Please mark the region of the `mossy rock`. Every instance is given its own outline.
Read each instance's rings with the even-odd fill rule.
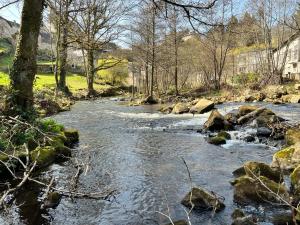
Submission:
[[[300,130],[298,129],[289,129],[286,133],[285,137],[287,145],[293,145],[299,142],[300,142]]]
[[[254,178],[261,176],[263,176],[277,183],[281,183],[283,180],[283,178],[279,170],[273,169],[268,165],[264,163],[260,162],[249,161],[244,164],[244,169],[247,176]]]
[[[221,145],[226,144],[226,139],[223,137],[216,136],[216,137],[209,138],[208,143],[215,145]]]
[[[296,195],[299,195],[300,193],[300,165],[296,167],[290,175],[291,182],[292,188],[292,189]]]
[[[218,133],[217,137],[220,137],[226,139],[226,140],[230,140],[231,139],[231,135],[227,132],[226,131],[222,131]]]
[[[79,142],[79,134],[78,130],[74,129],[65,129],[64,132],[64,136],[65,136],[67,140],[66,139],[65,145],[70,146],[71,146]]]
[[[234,201],[239,204],[264,203],[282,203],[282,199],[289,201],[289,196],[287,188],[283,185],[275,182],[263,176],[258,177],[258,179],[255,179],[246,175],[235,179],[232,183],[234,187]]]
[[[61,195],[57,192],[50,192],[46,198],[42,207],[44,208],[42,209],[52,208],[56,208],[59,204],[61,199]]]
[[[194,207],[194,209],[199,210],[215,210],[217,213],[225,208],[224,204],[215,194],[198,187],[194,187],[183,199],[181,202],[183,205],[189,208]]]
[[[44,147],[39,147],[30,153],[30,157],[32,162],[36,161],[37,163],[37,167],[40,168],[46,167],[50,165],[55,162],[56,158],[56,152],[55,147],[51,146],[48,146]]]
[[[290,146],[277,152],[273,155],[273,160],[271,165],[272,167],[276,167],[285,170],[289,170],[295,168],[295,163],[293,160],[293,156],[295,152],[295,148],[294,146]]]

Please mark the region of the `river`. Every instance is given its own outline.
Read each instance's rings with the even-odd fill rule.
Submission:
[[[109,188],[116,190],[115,197],[109,201],[63,198],[56,209],[40,210],[42,196],[39,189],[34,185],[27,187],[26,191],[18,196],[11,209],[1,215],[0,224],[37,225],[41,224],[66,225],[145,225],[166,224],[169,220],[157,212],[168,213],[168,208],[174,221],[186,218],[185,208],[180,204],[181,200],[190,189],[191,184],[183,158],[186,162],[192,176],[192,185],[200,186],[213,191],[224,197],[226,206],[225,210],[215,215],[210,212],[196,212],[191,214],[191,220],[193,225],[199,224],[226,225],[231,223],[230,215],[237,206],[233,202],[233,189],[229,182],[233,179],[232,172],[248,160],[271,162],[272,155],[278,148],[255,143],[249,144],[238,139],[244,132],[231,132],[233,139],[222,147],[211,145],[206,142],[202,134],[196,132],[203,124],[210,114],[198,115],[164,115],[157,112],[157,107],[151,106],[128,107],[117,102],[109,100],[99,100],[95,101],[84,101],[76,103],[70,112],[65,112],[52,117],[67,127],[72,127],[80,130],[80,145],[74,149],[73,156],[77,158],[77,162],[89,162],[88,170],[80,176],[78,192],[98,192]],[[59,165],[53,165],[39,176],[43,177],[55,176],[57,187],[66,187],[76,172],[73,160]],[[295,121],[300,120],[300,107],[295,105],[267,106],[280,116]],[[257,214],[268,221],[268,214],[263,206],[247,206],[246,211]],[[224,113],[238,108],[239,104],[233,103],[217,106]],[[245,134],[253,131],[249,129],[244,131]]]

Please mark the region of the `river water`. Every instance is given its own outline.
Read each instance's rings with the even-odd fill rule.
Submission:
[[[186,218],[185,208],[180,204],[181,200],[190,189],[191,185],[186,167],[183,160],[187,163],[192,179],[192,186],[200,186],[215,192],[224,197],[226,206],[225,210],[215,215],[210,212],[192,212],[191,217],[192,224],[215,225],[231,224],[230,214],[237,207],[233,202],[233,189],[229,182],[233,179],[232,172],[248,160],[271,162],[272,155],[278,148],[270,147],[257,143],[248,144],[238,139],[244,132],[231,132],[233,139],[224,146],[220,147],[208,144],[202,135],[196,132],[206,120],[209,114],[199,115],[164,115],[157,112],[157,107],[153,106],[127,107],[117,102],[106,100],[84,101],[76,103],[70,112],[65,112],[52,117],[67,127],[72,127],[80,130],[80,145],[73,150],[73,154],[77,159],[58,165],[54,165],[48,170],[42,173],[41,177],[55,176],[57,187],[67,187],[76,172],[73,161],[86,163],[85,172],[80,176],[78,192],[99,192],[109,189],[117,190],[115,196],[108,201],[63,198],[56,209],[40,210],[42,195],[39,188],[32,184],[26,188],[26,192],[18,196],[11,209],[1,215],[0,224],[13,224],[36,225],[43,224],[66,225],[145,225],[166,224],[169,220],[157,212],[169,213],[174,221]],[[300,120],[300,107],[295,105],[283,105],[279,106],[269,105],[267,106],[280,116],[295,121]],[[256,214],[268,220],[268,214],[263,206],[247,206],[246,211]],[[224,113],[238,108],[240,104],[234,103],[217,106]],[[245,133],[255,132],[248,129]]]

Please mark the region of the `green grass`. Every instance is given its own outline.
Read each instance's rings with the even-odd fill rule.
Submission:
[[[86,78],[82,76],[75,74],[69,74],[67,77],[67,84],[72,92],[75,92],[79,90],[86,89],[87,89],[87,85]],[[56,86],[55,81],[54,75],[52,74],[37,74],[35,82],[34,87],[37,91],[38,90],[45,88],[49,88],[54,87]],[[0,71],[0,85],[8,86],[9,84],[9,79],[8,74],[5,73]],[[94,84],[94,86],[95,90],[100,91],[108,87],[109,86],[105,85]]]

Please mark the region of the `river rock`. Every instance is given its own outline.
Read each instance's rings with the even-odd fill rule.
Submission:
[[[188,225],[188,222],[184,220],[180,220],[178,221],[174,221],[176,222],[165,224],[168,225]]]
[[[292,188],[295,194],[299,195],[300,193],[300,165],[298,165],[291,174],[291,176],[290,174]]]
[[[231,139],[231,135],[227,132],[226,131],[222,131],[218,133],[217,137],[220,137],[226,139],[226,140],[230,140]]]
[[[279,170],[274,169],[272,168],[268,165],[264,163],[260,162],[249,161],[244,164],[244,169],[247,176],[254,178],[261,176],[263,176],[277,183],[281,183],[283,180],[282,176]]]
[[[237,118],[238,120],[237,115],[238,114],[232,113],[227,113],[224,117],[226,121],[228,121],[230,123],[235,125],[236,123],[237,125]]]
[[[43,209],[53,208],[54,210],[59,204],[61,199],[61,195],[57,192],[50,192],[46,198],[43,205],[42,206]]]
[[[221,145],[226,144],[226,139],[223,137],[215,136],[217,137],[212,137],[208,139],[208,143],[215,145]]]
[[[287,131],[285,135],[285,138],[287,145],[293,145],[299,142],[300,142],[300,130],[298,129],[291,129],[287,130]]]
[[[258,177],[258,180],[248,176],[243,176],[238,178],[232,182],[234,189],[234,201],[239,204],[262,203],[268,202],[277,203],[281,203],[281,198],[288,201],[289,196],[287,188],[283,185],[275,182],[263,176]],[[269,189],[272,191],[270,193]]]
[[[224,209],[225,207],[224,203],[220,200],[220,198],[213,193],[205,190],[202,188],[194,187],[184,198],[181,202],[185,207],[191,208],[193,203],[195,209],[198,210],[214,210],[218,212]]]
[[[79,134],[78,130],[74,129],[72,129],[68,128],[70,129],[66,129],[64,130],[64,134],[66,138],[65,146],[70,146],[70,147],[75,144],[79,142]]]
[[[246,174],[246,170],[245,172],[244,166],[241,167],[233,171],[232,173],[234,176],[234,177],[238,178],[239,177],[247,175]]]
[[[238,110],[238,115],[239,117],[244,116],[258,109],[258,107],[256,106],[246,105],[242,105],[244,106],[240,106]]]
[[[204,128],[209,130],[212,131],[228,130],[228,129],[232,128],[229,123],[225,120],[224,116],[220,114],[218,110],[213,110],[210,115],[208,119],[205,123],[204,126]]]
[[[231,218],[234,220],[238,218],[241,218],[246,216],[244,212],[242,212],[244,211],[238,208],[236,209],[235,209],[231,215]]]
[[[173,114],[179,114],[188,113],[190,109],[188,104],[184,103],[177,103],[174,107],[172,111]]]
[[[153,104],[157,104],[159,102],[155,99],[154,98],[154,97],[150,95],[150,96],[147,97],[141,101],[141,104],[151,104],[149,105]]]
[[[273,225],[294,225],[293,218],[291,210],[284,210],[286,211],[281,211],[277,213],[277,211],[273,216],[272,214],[272,218],[271,220]]]
[[[162,107],[159,111],[163,113],[168,114],[172,112],[174,106],[170,105],[171,106],[166,106]]]
[[[271,137],[269,136],[273,133],[272,132],[269,128],[265,127],[259,127],[257,130],[257,136],[260,137]]]
[[[236,218],[233,222],[232,225],[259,225],[256,222],[255,218],[252,217],[254,216],[248,215],[250,216],[240,217]]]
[[[249,143],[250,142],[254,142],[255,141],[255,137],[251,135],[249,135],[243,138],[244,141]]]
[[[201,114],[211,111],[214,107],[215,106],[213,101],[212,101],[205,99],[200,99],[195,106],[193,106],[190,110],[191,113],[196,114]]]
[[[271,166],[274,167],[279,168],[283,170],[287,170],[295,169],[298,165],[300,162],[300,148],[299,144],[295,144],[295,145],[290,146],[283,149],[277,152],[273,155],[273,160]]]
[[[293,104],[300,103],[300,95],[292,95],[291,100],[290,98],[290,103],[295,103]]]

